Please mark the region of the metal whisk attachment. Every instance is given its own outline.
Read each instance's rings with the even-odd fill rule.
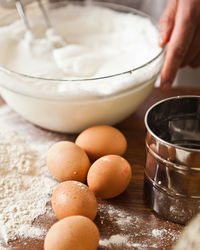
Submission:
[[[43,5],[41,0],[34,0],[37,1],[40,10],[41,10],[47,29],[46,36],[48,39],[52,44],[54,47],[55,48],[60,48],[67,45],[67,43],[64,38],[57,34],[53,28],[50,21],[46,11]],[[27,17],[26,14],[25,4],[34,1],[32,0],[13,0],[15,1],[15,5],[17,9],[19,15],[23,21],[25,25],[27,32],[28,30],[31,34],[32,32],[31,27],[30,25]]]
[[[15,3],[17,10],[19,15],[23,21],[25,25],[27,30],[31,31],[30,25],[28,19],[26,15],[26,11],[21,1],[22,0],[16,0]],[[45,22],[46,25],[48,29],[51,28],[52,28],[52,26],[49,19],[46,11],[41,1],[42,0],[36,0],[41,11],[43,15]]]

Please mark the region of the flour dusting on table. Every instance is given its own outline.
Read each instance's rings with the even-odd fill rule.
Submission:
[[[45,157],[48,147],[54,142],[59,139],[49,132],[43,131],[19,118],[19,116],[6,105],[0,108],[0,177],[0,249],[8,249],[3,247],[9,242],[18,238],[43,238],[47,231],[47,229],[36,225],[32,222],[41,215],[48,213],[48,217],[53,216],[52,212],[48,211],[47,203],[50,201],[51,195],[53,190],[58,183],[51,176],[48,171],[45,161]]]
[[[99,217],[101,225],[105,224],[108,225],[108,235],[105,234],[100,241],[100,249],[104,250],[112,248],[117,250],[119,249],[128,250],[144,250],[155,249],[160,249],[161,245],[163,250],[169,248],[166,244],[166,240],[175,243],[179,237],[181,230],[178,231],[168,228],[169,222],[165,221],[162,225],[153,225],[151,221],[145,220],[143,216],[141,216],[139,211],[135,211],[135,216],[133,217],[129,211],[124,211],[124,209],[109,202],[103,201],[99,205]],[[152,213],[152,222],[154,216]]]
[[[46,205],[49,200],[52,190],[57,183],[51,178],[49,178],[47,169],[43,160],[42,161],[38,151],[30,147],[27,142],[12,130],[4,127],[0,127],[0,206],[0,229],[1,235],[6,243],[11,240],[14,240],[18,237],[30,237],[37,238],[46,233],[47,232],[40,228],[34,227],[32,225],[33,220],[46,212]]]

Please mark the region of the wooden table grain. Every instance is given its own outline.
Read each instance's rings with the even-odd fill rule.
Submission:
[[[111,249],[115,250],[119,249],[123,250],[128,249],[158,249],[162,250],[166,249],[170,249],[179,236],[183,228],[183,226],[167,221],[159,217],[147,207],[143,198],[143,180],[145,157],[145,148],[144,143],[146,132],[144,121],[144,114],[151,105],[160,100],[168,97],[180,95],[200,95],[200,88],[174,88],[167,92],[161,92],[159,89],[155,88],[145,102],[129,117],[121,123],[116,125],[126,136],[128,143],[128,149],[124,156],[130,163],[133,169],[133,175],[132,180],[127,190],[122,194],[116,198],[105,201],[99,200],[99,209],[95,221],[100,231],[101,239],[99,249]],[[10,243],[11,249],[26,250],[43,250],[43,239],[19,239]],[[33,223],[48,228],[56,221],[55,217],[49,218],[44,214]],[[66,133],[65,138],[73,141],[77,135],[67,135]],[[4,104],[3,100],[0,98],[0,105]]]

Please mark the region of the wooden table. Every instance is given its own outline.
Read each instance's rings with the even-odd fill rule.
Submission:
[[[171,249],[172,245],[178,238],[183,227],[160,218],[147,207],[143,199],[143,177],[145,157],[145,150],[144,143],[146,131],[144,124],[144,115],[146,111],[151,105],[159,100],[172,96],[189,94],[200,95],[200,89],[182,88],[175,88],[177,89],[172,89],[168,92],[162,92],[158,89],[154,89],[148,99],[139,107],[137,111],[128,118],[116,126],[118,128],[125,134],[128,142],[128,148],[124,157],[130,162],[133,168],[133,178],[127,190],[121,195],[115,199],[104,201],[99,201],[99,210],[95,222],[100,230],[101,238],[99,249],[124,249],[158,249],[162,250],[167,249]],[[43,239],[39,240],[33,239],[20,239],[10,244],[14,249],[25,250],[36,250],[43,249]],[[34,223],[44,226],[48,228],[57,220],[54,217],[50,219],[44,215],[35,221]],[[73,140],[76,135],[64,135],[66,139]],[[1,106],[3,103],[2,99],[0,99]]]

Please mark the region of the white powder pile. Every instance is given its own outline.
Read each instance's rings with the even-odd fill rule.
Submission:
[[[34,219],[46,212],[46,205],[50,198],[53,189],[57,183],[48,174],[47,168],[43,159],[37,151],[26,143],[27,142],[12,130],[4,127],[0,127],[0,206],[0,232],[2,239],[6,243],[19,237],[28,237],[37,238],[42,236],[46,233],[45,229],[32,226]]]
[[[44,225],[34,226],[38,223],[33,223],[39,216],[45,214],[45,218],[50,219],[54,218],[52,210],[46,204],[50,199],[53,190],[57,183],[50,175],[45,163],[45,158],[48,148],[55,142],[66,139],[64,135],[50,132],[41,129],[27,122],[16,113],[11,110],[7,105],[0,106],[0,161],[0,212],[0,249],[11,249],[7,248],[4,248],[6,242],[18,238],[34,238],[43,239],[48,228]],[[13,249],[16,247],[10,247]]]

